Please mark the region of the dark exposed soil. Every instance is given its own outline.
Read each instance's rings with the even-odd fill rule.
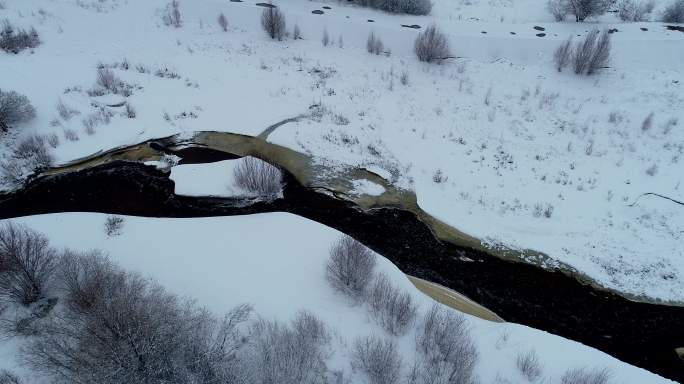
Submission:
[[[80,211],[156,217],[199,217],[237,215],[277,211],[290,212],[319,222],[351,235],[392,261],[405,273],[441,284],[462,293],[495,312],[508,321],[524,324],[569,338],[602,350],[622,360],[675,380],[684,381],[684,364],[674,349],[684,346],[684,308],[633,302],[614,294],[597,290],[560,272],[551,272],[532,265],[507,261],[484,253],[438,241],[429,229],[410,212],[391,208],[375,209],[369,212],[360,211],[352,203],[336,199],[303,187],[287,174],[284,198],[270,203],[226,198],[185,197],[174,195],[174,184],[162,170],[136,163],[119,161],[76,172],[37,178],[20,191],[10,195],[0,195],[0,219],[44,213]],[[217,161],[227,156],[195,149],[191,152],[178,153],[188,162]]]

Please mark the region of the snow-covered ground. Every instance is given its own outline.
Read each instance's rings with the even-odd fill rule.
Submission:
[[[325,267],[331,245],[342,235],[335,230],[296,216],[282,213],[207,219],[158,219],[126,217],[120,236],[107,237],[104,230],[105,214],[70,213],[28,217],[14,220],[47,235],[53,247],[79,250],[100,249],[107,253],[114,262],[129,270],[139,272],[156,280],[172,292],[196,300],[219,316],[240,303],[252,303],[257,314],[268,319],[289,320],[300,310],[310,310],[334,330],[333,353],[328,362],[330,368],[344,370],[356,384],[363,382],[358,372],[353,374],[349,365],[351,346],[356,337],[370,335],[390,337],[369,315],[365,306],[353,303],[330,287],[325,278]],[[582,367],[610,368],[613,383],[653,384],[670,382],[646,371],[623,363],[599,351],[538,330],[510,323],[495,323],[468,316],[467,320],[481,357],[475,370],[482,383],[527,383],[514,363],[518,354],[535,350],[542,365],[542,379],[557,383],[566,369]],[[378,264],[376,271],[388,275],[393,283],[411,294],[419,305],[419,317],[428,310],[434,301],[419,292],[397,268],[386,259],[377,256]],[[21,373],[31,375],[17,365],[16,352],[23,340],[15,338],[0,344],[0,368],[12,368]],[[415,358],[415,329],[394,339],[401,352],[405,374]],[[42,383],[35,378],[28,383]]]
[[[269,41],[258,25],[261,9],[250,0],[241,3],[222,0],[181,1],[183,28],[164,27],[160,17],[167,0],[29,0],[6,1],[0,15],[19,26],[35,26],[44,43],[32,53],[0,54],[0,87],[27,94],[37,108],[38,118],[24,128],[26,132],[57,133],[61,144],[53,151],[59,163],[103,149],[179,132],[217,130],[256,135],[273,123],[310,111],[310,105],[321,104],[315,117],[278,127],[268,140],[328,161],[379,168],[399,176],[394,183],[415,190],[422,209],[493,246],[536,249],[581,271],[607,287],[634,295],[684,303],[684,211],[680,205],[649,196],[630,206],[643,192],[655,192],[683,201],[684,105],[683,87],[684,33],[666,30],[661,23],[621,23],[611,14],[587,23],[554,23],[539,1],[466,1],[436,0],[432,16],[397,16],[328,0],[323,16],[310,13],[325,3],[305,0],[276,1],[287,17],[289,31],[298,23],[304,40]],[[555,72],[551,60],[552,52],[561,41],[594,28],[615,28],[611,67],[590,78]],[[418,31],[400,25],[428,25],[434,22],[448,34],[456,59],[438,66],[419,63],[411,51]],[[110,96],[91,97],[98,62],[106,66],[132,88],[127,100],[137,110],[135,119],[127,118],[123,107],[106,109],[110,122],[94,106],[116,102]],[[371,56],[365,50],[366,38],[371,30],[382,39],[391,56]],[[59,99],[79,114],[66,120],[58,116],[55,106]],[[228,32],[223,32],[215,21],[222,11],[229,21]],[[334,44],[323,48],[320,38],[326,29]],[[88,135],[82,120],[99,121]],[[65,139],[68,129],[78,134],[78,142]],[[654,19],[666,2],[658,2]]]

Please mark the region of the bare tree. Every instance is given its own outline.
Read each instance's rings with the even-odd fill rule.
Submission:
[[[566,40],[554,51],[554,55],[553,57],[556,68],[559,72],[568,65],[572,56],[573,52],[572,40],[572,36]]]
[[[182,27],[182,18],[181,13],[179,7],[179,0],[172,0],[166,7],[162,16],[162,20],[166,26],[172,26],[176,28]]]
[[[450,56],[449,44],[446,35],[445,35],[437,29],[435,25],[431,25],[423,32],[419,34],[415,41],[414,50],[420,61],[428,62],[429,63],[449,58]]]
[[[25,305],[31,304],[42,298],[51,280],[56,259],[56,252],[49,245],[47,238],[43,235],[26,227],[9,222],[0,228],[0,295],[5,297],[12,301]]]
[[[34,108],[27,97],[14,91],[3,91],[0,88],[0,132],[8,130],[11,125],[27,122],[35,118],[36,113]]]
[[[272,39],[282,40],[284,38],[286,29],[286,22],[284,14],[275,6],[271,3],[269,3],[271,6],[265,8],[261,16],[261,24],[263,28],[270,37]]]
[[[207,310],[197,307],[191,302],[180,300],[155,283],[121,270],[99,256],[71,254],[65,256],[64,279],[68,303],[44,325],[45,331],[31,342],[24,352],[24,360],[37,371],[47,374],[62,382],[87,383],[144,383],[161,382],[173,384],[219,382],[233,382],[238,363],[237,352],[244,343],[244,336],[240,330],[240,324],[247,320],[251,310],[249,306],[238,306],[221,320],[214,318]]]
[[[442,310],[435,304],[426,314],[419,326],[416,338],[416,343],[420,356],[410,376],[410,383],[415,384],[442,383],[447,384],[470,384],[476,382],[474,375],[474,368],[478,358],[478,353],[469,333],[468,327],[464,316],[451,311]]]
[[[371,314],[382,327],[388,332],[393,335],[403,335],[413,323],[415,319],[417,311],[417,307],[409,293],[400,291],[400,289],[394,286],[386,275],[381,274],[377,276],[368,296],[368,301],[371,310]]]
[[[226,31],[227,33],[228,23],[227,19],[223,13],[220,13],[220,14],[217,20],[219,25],[225,33]]]
[[[373,272],[376,262],[374,254],[362,244],[348,236],[344,236],[335,243],[330,251],[330,257],[326,269],[326,278],[333,288],[355,299],[361,299],[366,292],[366,290],[373,277]]]
[[[372,32],[371,32],[368,37],[366,45],[367,51],[372,54],[379,55],[384,52],[384,45],[381,39]]]
[[[325,346],[330,343],[330,336],[324,324],[312,314],[307,312],[300,312],[290,325],[285,324],[275,321],[260,320],[252,325],[244,359],[247,364],[243,377],[247,383],[312,384],[326,384]]]
[[[608,384],[611,374],[607,368],[599,369],[576,368],[565,371],[561,378],[561,384]]]
[[[302,39],[302,36],[300,26],[299,28],[298,24],[295,24],[294,27],[293,34],[293,38],[296,40]]]
[[[541,376],[542,372],[541,364],[537,355],[533,349],[525,353],[519,352],[516,358],[516,365],[519,370],[524,377],[528,379],[531,383]]]
[[[398,383],[401,375],[401,366],[402,362],[395,344],[391,340],[378,338],[370,336],[355,341],[352,359],[352,365],[355,369],[359,369],[366,377],[369,384],[391,384]]]
[[[663,12],[662,21],[669,23],[684,23],[684,0],[674,0]]]
[[[605,13],[615,1],[613,0],[568,0],[566,1],[568,13],[573,14],[575,17],[577,22],[583,21],[590,16],[597,16]]]
[[[548,0],[546,7],[549,12],[554,16],[555,21],[559,22],[564,20],[566,15],[568,14],[568,5],[567,0]]]
[[[241,160],[234,170],[234,178],[237,185],[244,190],[266,197],[273,197],[279,194],[282,189],[282,175],[280,170],[276,167],[262,160],[252,157],[246,157]]]
[[[620,0],[617,6],[618,16],[623,21],[630,21],[637,22],[646,21],[647,15],[651,13],[655,6],[655,2],[652,0],[641,1],[635,0]]]

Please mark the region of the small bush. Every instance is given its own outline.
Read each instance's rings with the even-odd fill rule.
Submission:
[[[355,299],[358,299],[364,296],[367,288],[373,277],[373,271],[376,262],[373,253],[362,244],[348,236],[340,238],[330,251],[330,257],[326,269],[326,278],[333,288]]]
[[[16,28],[9,23],[9,21],[5,20],[0,31],[0,49],[4,50],[4,51],[16,54],[27,48],[35,48],[40,45],[40,39],[36,30],[32,26],[29,31]]]
[[[280,41],[284,38],[286,29],[286,22],[284,14],[276,7],[269,3],[272,7],[266,7],[263,11],[261,17],[261,23],[262,27],[271,39],[275,39]]]
[[[15,124],[25,123],[35,118],[36,113],[34,108],[26,96],[20,94],[14,91],[4,91],[0,88],[0,131],[6,131]]]
[[[78,141],[79,139],[78,133],[75,130],[71,129],[64,129],[63,132],[64,136],[66,140],[74,142],[74,141]]]
[[[662,21],[669,23],[684,23],[684,0],[675,0],[663,11]]]
[[[541,376],[542,368],[537,355],[534,351],[529,351],[526,353],[518,353],[516,360],[516,365],[519,370],[524,377],[528,379],[531,383]]]
[[[569,37],[566,41],[561,44],[554,52],[554,56],[553,57],[556,68],[559,72],[569,64],[573,53],[572,42],[572,37]]]
[[[409,74],[406,72],[402,72],[402,73],[400,77],[400,81],[402,85],[407,86],[409,85]]]
[[[449,44],[446,35],[445,35],[437,29],[435,25],[431,25],[423,32],[419,34],[415,41],[414,47],[414,51],[420,61],[431,63],[437,61],[449,58],[450,56]]]
[[[642,131],[647,131],[651,129],[653,125],[653,120],[654,114],[652,111],[643,121],[641,127]]]
[[[176,28],[182,27],[182,22],[181,13],[179,7],[179,0],[172,0],[166,7],[162,16],[162,20],[166,26],[172,26]]]
[[[55,251],[49,245],[47,238],[41,234],[23,226],[8,223],[0,228],[0,295],[5,297],[12,301],[25,305],[31,304],[42,298],[51,280],[57,256]]]
[[[46,143],[45,137],[40,135],[31,135],[19,141],[19,142],[13,152],[13,156],[18,159],[21,159],[27,167],[31,168],[31,170],[38,169],[47,168],[53,164],[53,157]]]
[[[56,148],[59,146],[60,142],[58,135],[55,133],[51,133],[47,135],[47,142],[51,148]]]
[[[330,39],[330,37],[326,28],[325,30],[324,28],[322,40],[321,41],[323,46],[326,47],[331,44]]]
[[[277,195],[281,192],[282,186],[282,176],[280,170],[276,167],[262,160],[252,157],[247,157],[242,159],[238,165],[234,170],[234,178],[237,185],[244,190],[258,195],[272,197]]]
[[[426,314],[419,326],[416,338],[416,344],[421,357],[414,367],[411,376],[411,382],[416,384],[443,383],[469,384],[475,382],[474,369],[478,359],[478,353],[469,333],[465,317],[452,311],[442,310],[435,304]]]
[[[96,84],[100,87],[112,93],[117,93],[122,83],[120,79],[115,75],[113,71],[108,68],[98,68],[97,75]]]
[[[243,376],[249,383],[316,384],[326,384],[325,348],[331,340],[327,327],[314,315],[307,312],[300,312],[290,325],[274,321],[259,320],[251,327],[245,360],[249,366]]]
[[[611,375],[609,370],[605,368],[601,369],[595,369],[577,368],[568,370],[561,376],[561,384],[608,384]]]
[[[371,314],[382,327],[388,332],[393,335],[403,335],[413,323],[415,319],[417,311],[417,307],[409,293],[400,291],[397,287],[393,286],[386,275],[380,273],[370,290],[368,300],[371,310]]]
[[[60,99],[59,99],[56,105],[56,108],[60,117],[65,121],[66,121],[70,120],[73,116],[77,115],[79,112],[69,107]]]
[[[293,34],[293,38],[296,40],[302,39],[302,36],[300,26],[299,28],[298,24],[295,24],[294,27]]]
[[[107,216],[105,223],[105,232],[109,237],[121,235],[121,231],[123,227],[124,222],[124,218],[117,216]]]
[[[607,66],[610,58],[611,43],[610,42],[610,35],[606,29],[601,34],[596,28],[588,33],[584,40],[577,43],[573,52],[572,61],[574,72],[577,74],[583,74],[590,75],[594,74],[599,70]]]
[[[352,359],[352,365],[355,369],[359,369],[366,377],[369,384],[391,384],[398,383],[401,375],[401,366],[402,362],[395,344],[390,340],[370,336],[368,337],[359,339],[355,342]]]
[[[128,102],[126,102],[125,109],[126,107],[125,113],[126,117],[130,119],[135,119],[137,115],[136,109]]]
[[[224,32],[227,32],[228,24],[228,23],[227,19],[223,13],[220,13],[220,14],[217,20],[219,25]]]
[[[384,45],[381,39],[378,37],[372,32],[371,32],[368,37],[366,45],[367,51],[372,54],[379,55],[384,52]]]

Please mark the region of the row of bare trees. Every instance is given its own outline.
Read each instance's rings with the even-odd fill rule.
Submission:
[[[547,9],[554,17],[556,21],[563,21],[569,15],[574,16],[576,22],[580,22],[584,21],[588,18],[602,15],[615,6],[616,13],[621,20],[638,22],[647,20],[647,16],[652,13],[655,7],[655,0],[649,0],[604,0],[547,0]],[[673,2],[663,10],[662,17],[663,22],[681,23],[684,22],[684,0],[673,0]]]

